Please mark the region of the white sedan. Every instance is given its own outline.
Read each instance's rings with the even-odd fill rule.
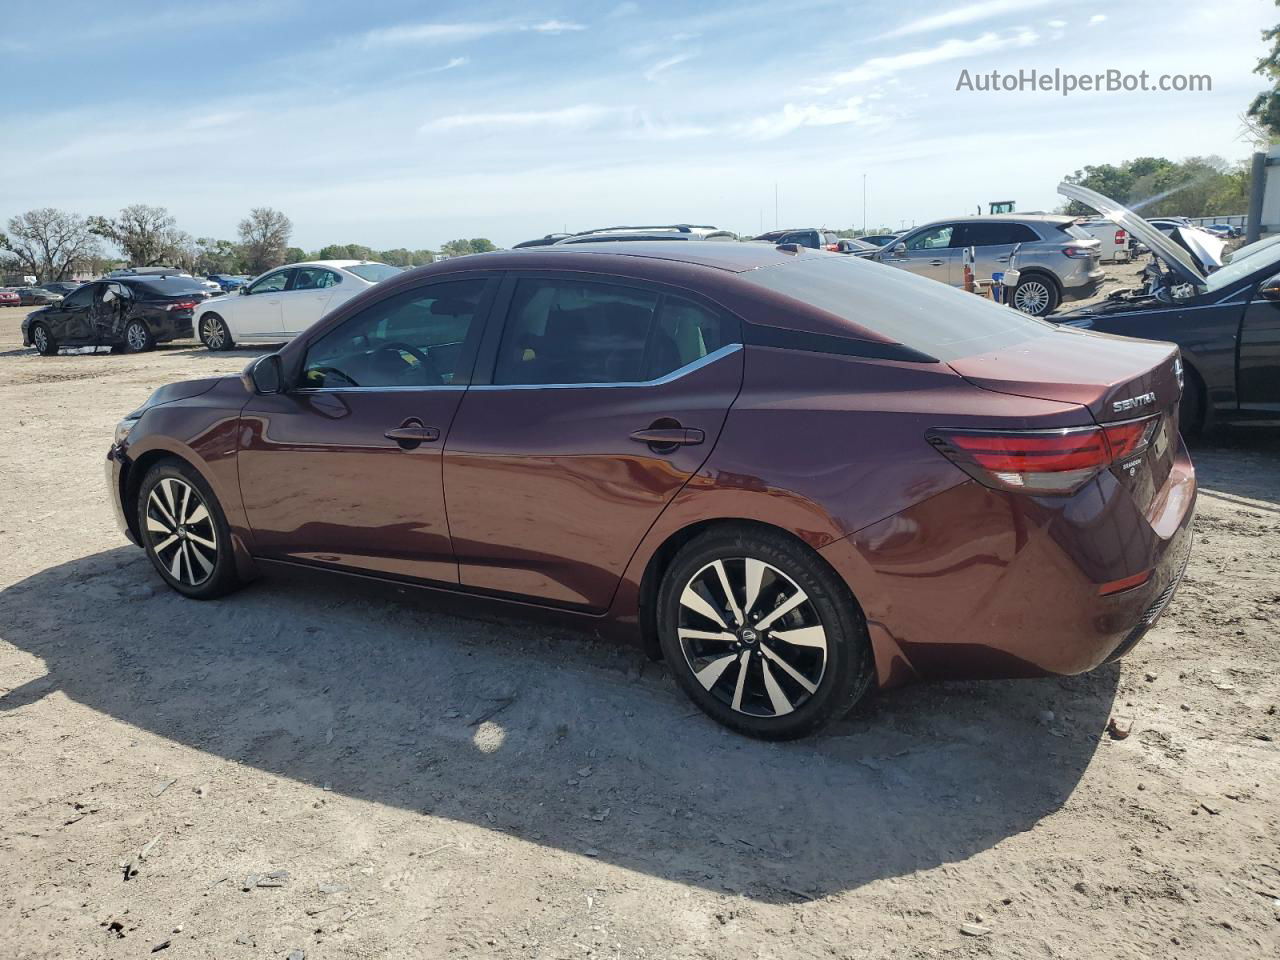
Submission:
[[[200,340],[212,351],[226,350],[241,342],[282,342],[297,336],[330,310],[379,282],[401,273],[398,268],[380,262],[352,260],[327,260],[290,264],[267,272],[238,288],[236,292],[204,301],[196,308],[193,321]]]

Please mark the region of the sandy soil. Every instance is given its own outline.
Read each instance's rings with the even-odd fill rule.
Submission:
[[[0,956],[7,958],[263,957],[883,957],[1260,958],[1280,949],[1280,679],[1280,447],[1275,433],[1239,432],[1206,440],[1195,452],[1203,483],[1195,550],[1184,586],[1162,622],[1126,661],[1075,679],[921,686],[876,696],[827,735],[792,745],[764,745],[726,733],[704,718],[640,654],[542,625],[465,617],[416,598],[389,599],[355,586],[267,580],[216,604],[190,603],[169,592],[112,525],[100,467],[115,420],[163,382],[241,368],[253,351],[214,355],[184,344],[140,356],[79,355],[45,359],[19,347],[17,309],[0,311],[0,843]],[[1117,741],[1104,732],[1113,715],[1132,720],[1132,735]]]

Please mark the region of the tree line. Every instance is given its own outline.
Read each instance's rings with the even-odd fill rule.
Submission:
[[[1161,216],[1213,217],[1245,214],[1248,206],[1250,171],[1247,160],[1232,164],[1216,156],[1186,158],[1178,163],[1163,157],[1141,157],[1118,164],[1088,165],[1064,178],[1068,182],[1088,187],[1134,210],[1145,218]],[[1094,211],[1072,200],[1060,209],[1071,215],[1093,215]]]
[[[115,266],[176,266],[195,274],[257,274],[280,265],[318,259],[374,259],[400,267],[413,267],[432,262],[439,255],[455,256],[497,249],[487,238],[457,239],[443,245],[439,254],[427,249],[411,250],[404,248],[378,250],[359,244],[331,244],[309,252],[289,244],[293,224],[284,213],[269,207],[254,208],[238,223],[238,241],[193,236],[179,228],[175,218],[163,207],[135,203],[120,210],[117,216],[85,216],[53,208],[39,208],[11,217],[0,235],[0,268],[36,276],[39,282],[55,282],[76,275],[100,275]]]

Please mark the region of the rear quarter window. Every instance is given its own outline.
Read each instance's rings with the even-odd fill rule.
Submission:
[[[188,294],[205,294],[205,288],[192,279],[179,277],[158,277],[153,279],[138,279],[130,281],[127,285],[144,297],[173,297]]]
[[[746,272],[740,276],[748,282],[793,299],[946,362],[1052,333],[1053,325],[925,277],[853,257],[825,258],[814,257]]]

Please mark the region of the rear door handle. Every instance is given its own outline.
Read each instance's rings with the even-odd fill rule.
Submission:
[[[425,426],[417,422],[417,424],[408,424],[385,431],[384,436],[388,439],[393,440],[404,449],[413,449],[422,443],[437,441],[441,435],[438,428]]]
[[[631,440],[657,447],[670,446],[695,445],[703,443],[705,439],[705,434],[701,429],[693,428],[655,428],[651,427],[634,431],[630,435]]]
[[[929,261],[930,265],[938,266],[943,265],[946,261],[939,259],[934,259]]]

